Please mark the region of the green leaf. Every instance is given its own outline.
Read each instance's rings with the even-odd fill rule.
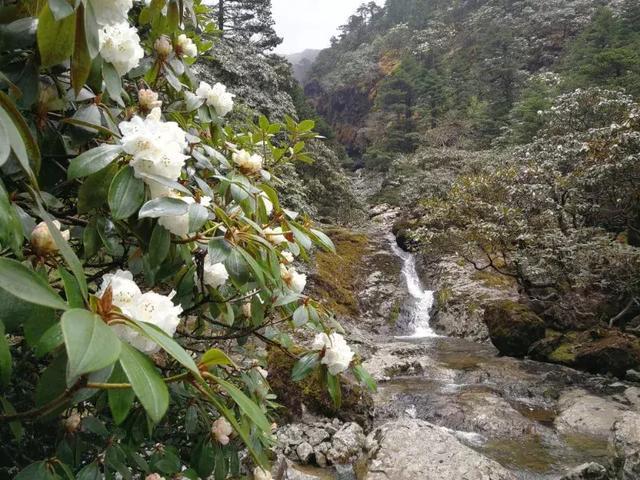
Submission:
[[[68,378],[73,378],[108,367],[117,361],[121,350],[122,343],[112,329],[106,325],[100,316],[83,309],[76,309],[65,312],[62,317],[61,323],[68,359]]]
[[[20,442],[24,435],[24,429],[22,425],[19,421],[9,422],[9,426],[16,441]],[[11,415],[16,413],[16,411],[12,404],[9,401],[2,397],[0,397],[0,403],[2,406],[3,412]]]
[[[57,22],[48,3],[42,10],[38,18],[37,40],[40,53],[41,63],[43,67],[50,67],[61,63],[68,59],[72,54],[74,45],[75,31],[75,14],[69,15]]]
[[[40,462],[33,463],[21,471],[13,480],[54,480],[54,476],[49,472],[46,461],[38,461]]]
[[[189,205],[189,232],[195,232],[199,231],[202,226],[208,221],[209,212],[206,207],[197,203]]]
[[[17,261],[6,258],[0,258],[0,287],[16,297],[31,303],[60,310],[67,310],[69,307],[47,283],[45,280],[34,272]]]
[[[20,305],[21,310],[13,310],[23,317],[19,320],[23,322],[23,333],[28,345],[34,349],[38,343],[50,327],[59,324],[55,310],[24,302],[26,303]],[[4,300],[0,295],[0,305],[4,305]],[[16,298],[7,294],[8,297]],[[0,314],[0,319],[3,317]],[[23,309],[22,306],[27,307]],[[2,290],[0,293],[4,293]]]
[[[0,122],[3,126],[8,137],[12,149],[23,169],[24,169],[33,185],[37,184],[34,172],[39,172],[41,160],[40,150],[24,118],[17,109],[10,97],[0,90]]]
[[[366,371],[362,365],[358,365],[352,368],[354,375],[358,381],[366,386],[370,391],[375,392],[377,391],[377,386],[375,381],[371,375]]]
[[[293,323],[295,327],[300,327],[306,324],[309,320],[309,312],[307,308],[303,305],[297,308],[294,312],[293,317]]]
[[[103,478],[99,467],[96,460],[83,468],[77,475],[76,480],[100,480]]]
[[[216,382],[220,385],[221,388],[227,392],[245,415],[250,418],[257,427],[264,432],[270,432],[271,428],[270,423],[259,406],[234,385],[218,377],[214,377]]]
[[[236,247],[231,250],[229,256],[224,260],[225,267],[232,278],[237,281],[242,282],[248,280],[248,273],[247,264],[244,257],[243,253],[240,251],[240,247]]]
[[[297,361],[292,370],[292,381],[297,382],[302,380],[308,376],[317,366],[319,364],[320,356],[318,352],[314,352],[305,355]]]
[[[117,158],[122,152],[122,147],[118,145],[105,144],[87,151],[72,160],[67,171],[68,178],[71,179],[85,177],[102,170]]]
[[[213,366],[220,365],[224,365],[235,366],[235,363],[221,350],[216,348],[212,348],[203,354],[198,364],[208,368]]]
[[[127,389],[108,389],[108,401],[111,412],[116,425],[122,424],[127,417],[133,405],[135,394],[133,390],[131,388]],[[120,364],[116,364],[114,370],[110,379],[110,383],[127,383],[128,381],[127,377]]]
[[[303,232],[301,228],[293,222],[287,222],[287,226],[290,228],[293,233],[295,238],[304,248],[308,250],[312,247],[312,243],[308,235],[304,232]]]
[[[58,272],[63,282],[66,296],[67,302],[71,308],[81,308],[84,306],[84,302],[80,288],[74,276],[65,269],[59,266]]]
[[[50,216],[43,208],[38,198],[36,198],[40,215],[47,225],[49,231],[54,240],[57,247],[77,280],[80,290],[85,301],[88,301],[88,288],[83,267],[79,259],[66,240],[62,236],[60,232],[53,223],[53,222]]]
[[[312,130],[315,126],[315,122],[312,120],[305,120],[298,124],[298,131],[303,132]]]
[[[93,60],[98,54],[100,49],[99,32],[101,30],[97,22],[93,4],[93,2],[83,2],[86,8],[84,16],[84,26],[86,34],[87,45],[90,56]]]
[[[123,344],[120,359],[120,364],[128,379],[132,386],[133,390],[153,422],[158,423],[167,411],[169,403],[169,397],[168,388],[152,363],[148,358],[127,344]]]
[[[208,245],[208,251],[209,259],[212,264],[223,263],[230,254],[232,250],[231,244],[223,237],[216,237],[211,239]]]
[[[70,15],[74,12],[73,6],[66,0],[49,0],[49,7],[52,13],[55,20],[58,21]]]
[[[78,191],[78,213],[87,213],[94,209],[102,207],[107,201],[109,189],[112,181],[118,170],[118,163],[111,163],[110,165],[96,173],[92,174],[85,178]]]
[[[127,166],[120,170],[113,180],[110,187],[108,197],[108,202],[114,219],[118,220],[123,219],[127,219],[137,212],[144,201],[145,195],[145,185],[143,181],[135,177],[133,167]]]
[[[170,232],[157,223],[152,233],[151,240],[150,239],[148,254],[151,265],[156,266],[160,266],[167,257],[170,251],[171,243],[171,236]]]
[[[139,218],[156,218],[164,216],[179,216],[187,214],[189,205],[185,202],[177,198],[161,197],[151,200],[143,205],[139,212]]]
[[[136,329],[142,332],[147,337],[159,345],[176,360],[192,372],[197,378],[201,378],[200,372],[197,367],[192,357],[174,340],[170,337],[162,330],[156,326],[142,321],[138,321],[134,319],[133,323]]]
[[[10,382],[12,371],[12,358],[9,344],[5,332],[4,324],[0,321],[0,386],[6,388]]]
[[[40,337],[35,345],[35,354],[37,358],[42,358],[60,346],[64,344],[64,338],[61,327],[60,322],[56,322],[48,328]]]
[[[336,408],[340,408],[342,399],[340,380],[339,376],[335,376],[330,374],[327,369],[327,388],[330,396]]]
[[[112,99],[116,101],[119,105],[124,106],[121,96],[122,90],[122,81],[120,76],[113,65],[104,61],[102,68],[103,73],[103,77],[106,87],[107,92],[108,92]]]
[[[91,72],[92,60],[89,49],[86,31],[85,12],[84,4],[80,3],[76,17],[76,23],[74,47],[71,64],[71,78],[73,89],[77,96],[87,81]],[[54,0],[56,1],[66,3],[66,0]]]
[[[326,250],[333,253],[336,253],[335,245],[332,241],[327,235],[320,231],[315,229],[310,229],[309,232],[314,240],[322,246]]]

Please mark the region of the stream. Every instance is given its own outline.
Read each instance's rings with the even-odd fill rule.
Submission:
[[[623,397],[629,386],[614,379],[586,374],[560,366],[500,356],[491,344],[474,343],[463,339],[439,336],[429,324],[435,293],[424,288],[417,272],[415,256],[400,249],[393,238],[387,237],[390,251],[402,262],[401,273],[408,295],[398,320],[403,326],[402,332],[390,339],[379,338],[378,351],[366,366],[373,370],[379,381],[379,389],[376,395],[376,426],[397,418],[419,419],[447,428],[460,442],[504,466],[518,479],[557,479],[566,471],[586,462],[607,463],[607,422],[629,405]]]

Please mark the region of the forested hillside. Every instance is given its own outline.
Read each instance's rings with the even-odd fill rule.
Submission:
[[[541,124],[535,113],[548,107],[554,95],[580,86],[599,85],[624,87],[637,94],[640,61],[637,55],[638,4],[634,1],[580,0],[505,1],[489,0],[390,0],[381,8],[373,2],[362,5],[343,27],[330,48],[320,53],[305,85],[306,94],[312,98],[323,116],[329,121],[354,158],[376,168],[386,169],[396,154],[414,151],[419,146],[449,146],[474,149],[487,148],[501,136],[511,143],[530,140]]]

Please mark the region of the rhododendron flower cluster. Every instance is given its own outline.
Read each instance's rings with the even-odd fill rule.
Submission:
[[[234,104],[233,99],[235,96],[227,91],[227,87],[221,83],[217,83],[212,86],[209,83],[202,81],[194,94],[204,100],[207,105],[213,107],[221,118],[225,116],[233,109]]]
[[[332,333],[328,335],[325,333],[319,333],[315,338],[312,347],[313,350],[324,351],[321,363],[327,365],[330,374],[336,375],[345,371],[348,367],[354,356],[353,352],[342,335],[338,333]]]
[[[99,31],[100,49],[100,54],[105,61],[112,64],[115,69],[120,76],[126,75],[129,71],[138,66],[139,62],[144,56],[144,51],[140,45],[140,39],[136,29],[132,27],[127,23],[118,23],[106,25]]]
[[[175,294],[174,292],[167,296],[150,291],[143,294],[134,280],[131,272],[119,270],[114,273],[103,276],[101,288],[97,295],[100,299],[111,288],[112,304],[120,309],[124,315],[134,320],[148,323],[157,326],[170,336],[173,336],[180,321],[180,316],[183,307],[174,305],[171,299]],[[139,350],[146,353],[156,353],[160,348],[157,344],[130,327],[125,325],[114,325],[113,328],[120,338]]]

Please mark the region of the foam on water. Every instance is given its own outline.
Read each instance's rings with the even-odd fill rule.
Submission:
[[[433,306],[434,300],[434,291],[424,289],[416,270],[416,263],[414,255],[408,252],[403,251],[397,244],[394,237],[391,237],[391,244],[394,254],[400,258],[403,262],[402,273],[406,283],[407,289],[412,299],[413,305],[409,306],[410,317],[409,322],[414,331],[411,335],[396,338],[426,338],[439,336],[434,332],[430,326],[430,311]]]

